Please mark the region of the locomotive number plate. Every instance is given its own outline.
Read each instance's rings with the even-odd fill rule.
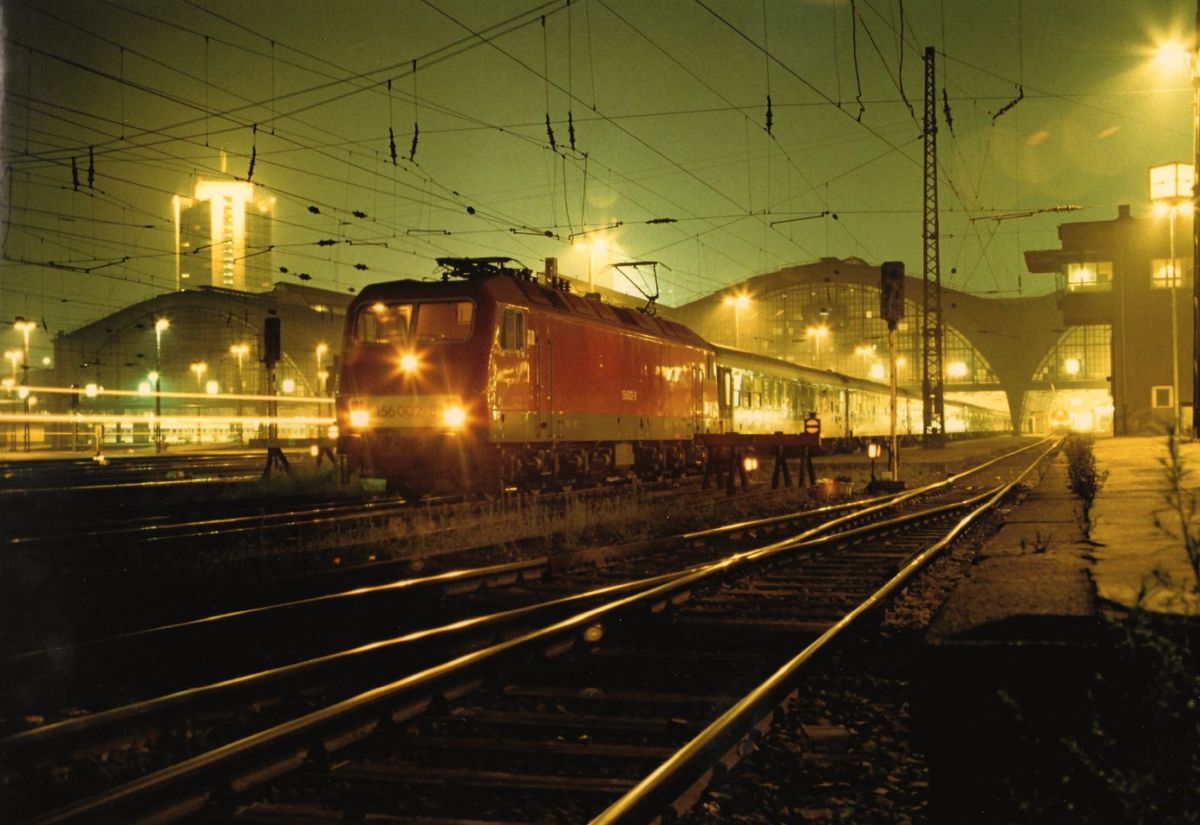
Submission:
[[[443,422],[443,412],[446,407],[461,405],[461,401],[456,396],[386,396],[369,398],[364,406],[370,411],[373,424],[378,427],[440,427]]]

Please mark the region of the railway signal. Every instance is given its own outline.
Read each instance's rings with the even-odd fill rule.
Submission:
[[[904,265],[902,261],[887,261],[881,265],[881,317],[887,321],[888,331],[890,371],[890,429],[889,442],[890,446],[889,465],[891,480],[895,482],[899,481],[899,462],[898,443],[896,434],[898,411],[898,406],[896,332],[899,320],[904,316],[904,286],[905,282]]]

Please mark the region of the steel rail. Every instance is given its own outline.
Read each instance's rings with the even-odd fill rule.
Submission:
[[[511,576],[518,577],[538,571],[539,575],[549,569],[549,559],[543,557],[482,567],[447,571],[417,578],[401,579],[376,585],[371,585],[216,614],[88,640],[72,644],[18,653],[0,658],[0,669],[8,670],[33,663],[42,658],[74,660],[76,653],[97,646],[144,640],[177,631],[200,628],[218,628],[221,624],[265,617],[276,613],[374,595],[401,591],[440,590],[456,594],[477,589],[486,583]]]
[[[132,723],[145,724],[166,713],[188,707],[215,706],[256,690],[275,689],[375,656],[394,657],[422,644],[435,645],[439,650],[478,635],[496,634],[574,605],[661,584],[679,574],[673,572],[644,579],[608,585],[535,604],[455,621],[443,626],[412,631],[393,638],[372,642],[310,659],[171,693],[163,696],[57,722],[0,738],[0,758],[7,758],[77,741],[85,737],[97,737],[102,733],[126,733]]]
[[[591,825],[626,825],[649,822],[661,816],[680,799],[690,796],[692,790],[706,779],[713,769],[751,731],[769,722],[770,715],[791,693],[805,665],[855,622],[881,605],[982,515],[989,512],[1034,470],[1061,442],[1060,438],[1013,481],[975,499],[980,504],[966,514],[938,541],[912,555],[895,575],[762,683],[713,722],[622,797],[591,821]]]
[[[917,497],[949,487],[966,477],[983,471],[996,464],[1014,457],[1054,439],[1043,439],[1036,442],[1002,454],[980,464],[951,475],[944,479],[926,484],[916,488],[886,495],[818,508],[745,521],[686,533],[680,538],[687,539],[704,538],[750,530],[796,519],[860,508],[865,512],[873,512],[883,506],[893,506],[903,504]]]
[[[286,523],[278,526],[284,527],[326,523],[331,521],[352,520],[412,512],[409,505],[389,501],[385,503],[371,502],[358,502],[347,504],[326,504],[316,508],[243,514],[177,522],[161,522],[72,533],[46,534],[13,537],[7,542],[11,546],[24,546],[39,543],[96,537],[101,538],[131,537],[148,543],[168,538],[179,539],[179,535],[167,535],[175,532],[193,530],[195,535],[211,535],[214,530],[231,528],[235,531],[253,530],[263,526],[277,526],[263,523],[306,517],[307,521]]]
[[[693,588],[789,551],[822,549],[881,530],[898,529],[913,522],[942,517],[953,510],[968,507],[994,491],[972,498],[818,538],[788,538],[681,573],[667,574],[662,582],[489,647],[470,652],[267,729],[29,821],[38,825],[110,819],[129,813],[129,807],[153,802],[171,809],[171,817],[192,814],[223,789],[242,790],[301,764],[305,759],[335,751],[367,736],[388,720],[400,722],[423,713],[436,699],[465,695],[506,662],[535,655],[557,656],[571,649],[577,642],[592,643],[602,638],[604,621],[634,610],[662,611],[669,604],[687,601]]]

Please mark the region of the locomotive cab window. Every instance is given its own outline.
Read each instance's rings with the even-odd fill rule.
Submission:
[[[465,341],[471,337],[474,313],[474,303],[467,301],[419,304],[416,309],[415,326],[415,336],[418,341],[447,342]]]
[[[406,343],[408,336],[408,332],[413,313],[413,304],[387,304],[377,302],[359,309],[355,324],[355,335],[358,341],[369,343]]]
[[[500,334],[500,347],[505,350],[521,350],[525,342],[524,319],[523,312],[507,308],[504,312]]]
[[[366,343],[389,344],[408,344],[412,338],[425,342],[453,342],[469,340],[473,326],[474,304],[469,301],[447,302],[388,304],[379,302],[360,308],[355,323],[356,340]]]

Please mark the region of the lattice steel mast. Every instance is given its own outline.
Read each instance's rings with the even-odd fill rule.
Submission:
[[[925,79],[924,100],[924,270],[922,316],[922,334],[923,446],[940,448],[945,442],[944,384],[943,361],[943,323],[941,297],[936,136],[937,128],[934,60],[934,47],[927,47],[924,54]]]

